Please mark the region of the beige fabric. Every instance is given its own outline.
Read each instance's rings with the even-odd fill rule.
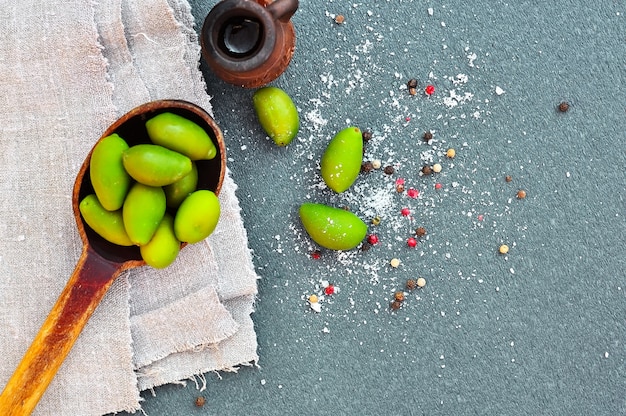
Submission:
[[[88,151],[104,129],[119,116],[143,102],[161,98],[188,99],[210,111],[211,105],[198,67],[199,49],[188,2],[179,0],[113,0],[96,3],[77,0],[40,2],[0,0],[0,144],[0,293],[0,387],[9,378],[73,270],[82,249],[71,209],[71,191],[76,173]],[[256,292],[256,279],[232,179],[228,174],[220,197],[223,212],[218,228],[207,241],[185,248],[174,265],[165,270],[137,269],[122,273],[100,305],[33,414],[40,415],[94,415],[140,409],[139,390],[186,379],[202,372],[230,369],[257,361],[256,338],[250,316]]]

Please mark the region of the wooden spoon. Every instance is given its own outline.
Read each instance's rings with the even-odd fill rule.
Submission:
[[[94,192],[89,178],[90,152],[78,173],[74,186],[72,204],[79,233],[83,242],[83,250],[75,269],[53,308],[0,396],[0,415],[5,416],[29,415],[36,406],[90,317],[113,282],[122,271],[144,265],[138,247],[124,247],[113,244],[100,237],[84,223],[79,210],[79,203],[85,196]],[[210,115],[198,106],[184,101],[172,100],[159,100],[142,105],[132,110],[109,127],[99,140],[117,132],[130,146],[150,142],[145,127],[145,120],[164,112],[172,112],[193,121],[204,128],[215,143],[218,153],[213,160],[196,161],[199,175],[198,187],[219,193],[224,178],[226,167],[225,145],[221,131]]]

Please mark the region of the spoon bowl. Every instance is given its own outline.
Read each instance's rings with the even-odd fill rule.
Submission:
[[[0,414],[6,416],[29,415],[37,404],[89,319],[113,282],[122,271],[145,265],[137,246],[124,247],[113,244],[101,237],[85,224],[79,210],[79,203],[86,196],[94,192],[89,173],[92,149],[79,170],[73,189],[72,206],[78,230],[83,243],[83,249],[74,271],[38,333],[0,395]],[[99,141],[116,132],[131,146],[150,142],[145,125],[146,121],[162,112],[171,112],[194,122],[204,129],[216,146],[217,154],[214,159],[196,161],[198,172],[198,189],[206,189],[218,194],[221,188],[226,170],[225,144],[221,131],[210,115],[197,105],[182,100],[158,100],[136,107],[116,121],[104,132]]]
[[[135,108],[116,121],[104,132],[99,141],[112,134],[116,133],[126,141],[129,146],[151,143],[144,122],[157,115],[166,112],[171,112],[194,122],[203,128],[212,139],[217,149],[217,156],[210,160],[201,160],[195,161],[198,171],[198,189],[206,189],[218,194],[222,185],[226,169],[225,145],[221,131],[211,116],[201,108],[189,102],[177,100],[160,100],[147,103]],[[72,204],[79,232],[84,243],[89,245],[103,258],[116,262],[138,262],[142,264],[132,264],[136,267],[144,264],[138,246],[120,246],[109,242],[97,234],[83,222],[79,209],[79,202],[88,195],[95,192],[89,178],[89,172],[92,149],[77,175],[74,187]]]

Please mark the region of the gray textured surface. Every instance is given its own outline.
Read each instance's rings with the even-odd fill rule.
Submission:
[[[617,1],[513,2],[435,2],[403,1],[351,2],[303,1],[293,20],[298,34],[297,50],[288,71],[274,83],[293,96],[303,120],[299,139],[286,148],[276,148],[260,131],[251,104],[252,91],[229,86],[205,72],[217,122],[222,126],[258,273],[262,276],[254,319],[259,341],[260,367],[242,368],[238,374],[207,374],[206,406],[195,408],[196,385],[162,387],[144,395],[148,415],[390,414],[395,415],[626,415],[626,280],[625,276],[626,4]],[[383,243],[364,253],[356,251],[342,255],[326,252],[317,262],[308,256],[314,247],[300,229],[296,207],[306,199],[349,207],[366,219],[375,207],[384,218],[377,231]],[[378,171],[362,177],[348,194],[338,196],[321,186],[317,163],[330,136],[350,123],[375,132],[365,156],[396,165],[397,171],[391,178]],[[390,314],[388,302],[407,277],[425,276],[427,288],[410,293],[403,309]],[[341,288],[318,314],[310,311],[304,299],[325,278]],[[403,86],[410,77],[419,78],[422,88],[431,71],[437,91],[434,97],[410,96]],[[423,192],[417,201],[386,191],[399,176]],[[438,177],[422,178],[416,173],[432,150],[444,169]],[[413,251],[403,244],[413,226],[425,225],[430,235]],[[214,2],[193,1],[192,6],[199,27]],[[444,103],[451,89],[473,96],[453,108]],[[419,140],[425,130],[435,130],[435,141],[430,147]],[[554,108],[562,99],[571,102],[570,112],[561,115]],[[438,155],[450,146],[458,150],[454,162]],[[411,206],[414,222],[399,217],[400,207]],[[496,254],[501,242],[512,246],[507,257]],[[448,77],[467,74],[467,81],[454,86]],[[393,256],[403,260],[395,271],[386,265]],[[525,201],[514,198],[519,187],[529,192]],[[332,14],[344,14],[345,24],[335,25]],[[441,182],[444,188],[435,193],[434,182]],[[496,85],[506,92],[496,95]]]

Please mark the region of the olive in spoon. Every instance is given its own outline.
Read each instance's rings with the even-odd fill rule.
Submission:
[[[89,176],[91,151],[77,174],[73,190],[72,205],[79,233],[83,243],[83,249],[74,271],[38,333],[0,395],[0,415],[5,416],[29,415],[34,409],[89,319],[116,278],[125,270],[146,265],[137,246],[124,247],[113,244],[103,239],[85,224],[79,210],[79,202],[86,196],[94,192]],[[216,158],[196,161],[198,172],[198,189],[207,189],[219,194],[226,170],[225,145],[221,131],[208,113],[201,108],[189,102],[177,100],[158,100],[141,105],[123,116],[107,129],[99,140],[116,133],[125,139],[129,146],[150,142],[145,125],[147,120],[163,112],[171,112],[194,122],[203,128],[212,139],[217,149]]]

